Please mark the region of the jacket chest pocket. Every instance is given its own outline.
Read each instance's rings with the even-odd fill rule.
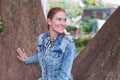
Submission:
[[[49,52],[47,58],[48,56],[47,60],[49,63],[49,60],[51,64],[54,65],[60,64],[63,58],[63,53],[62,49],[54,49],[56,50],[52,50]]]
[[[63,54],[63,50],[60,48],[54,48],[50,50],[50,56],[55,59],[58,58],[62,58]]]

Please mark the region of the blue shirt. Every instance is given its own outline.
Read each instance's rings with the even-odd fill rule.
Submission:
[[[75,57],[76,50],[74,42],[72,38],[70,37],[72,36],[67,35],[63,36],[62,34],[59,34],[57,38],[53,41],[50,41],[49,34],[48,32],[41,34],[39,37],[37,51],[38,51],[37,54],[33,55],[34,56],[28,57],[26,58],[25,61],[26,64],[31,63],[39,62],[39,63],[41,67],[42,73],[42,77],[37,80],[73,80],[72,77],[71,72],[73,61]]]

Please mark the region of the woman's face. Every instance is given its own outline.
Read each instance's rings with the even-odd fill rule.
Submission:
[[[52,32],[59,33],[63,33],[66,25],[66,14],[62,11],[60,11],[56,13],[52,19],[48,19],[48,24],[50,25],[49,28]]]

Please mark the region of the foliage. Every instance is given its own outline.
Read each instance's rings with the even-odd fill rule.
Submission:
[[[60,7],[64,9],[65,9],[65,10],[67,14],[68,18],[72,18],[75,17],[73,18],[77,17],[77,16],[82,14],[83,8],[79,6],[81,5],[79,3],[74,1],[75,2],[73,2],[69,0],[48,0],[48,2],[49,6],[48,4],[49,9],[55,7]],[[85,8],[90,8],[103,7],[104,5],[101,1],[97,0],[82,0],[82,1],[85,6]]]
[[[77,2],[72,2],[68,0],[49,0],[48,4],[49,2],[49,8],[55,7],[60,7],[64,9],[65,9],[66,12],[68,17],[70,18],[75,17],[76,17],[82,13],[82,9]],[[56,5],[57,5],[58,6],[56,6]]]
[[[78,47],[76,48],[76,52],[79,53],[83,50],[85,46],[81,46],[83,47]]]
[[[90,32],[92,29],[92,21],[91,17],[85,17],[83,18],[82,19],[82,23],[80,28],[80,32]]]
[[[83,45],[87,45],[87,43],[93,38],[89,36],[85,36],[87,37],[84,37],[82,41]]]
[[[66,26],[66,30],[69,32],[74,30],[76,27],[75,26],[77,25],[73,24],[67,24]]]
[[[89,36],[82,38],[76,38],[78,39],[74,38],[74,40],[76,47],[86,46],[85,45],[93,38]]]
[[[100,7],[98,8],[103,7],[104,7],[104,4],[100,1],[102,0],[82,0],[82,1],[85,5],[86,8],[93,8]]]
[[[78,39],[74,39],[74,40],[76,47],[82,47],[83,46],[82,39],[80,38],[76,38]]]
[[[0,19],[0,32],[1,32],[3,28],[2,27],[2,21]]]
[[[88,36],[87,37],[81,38],[76,38],[78,39],[75,38],[73,39],[75,43],[76,47],[76,51],[79,52],[81,52],[88,43],[92,38],[93,37]]]

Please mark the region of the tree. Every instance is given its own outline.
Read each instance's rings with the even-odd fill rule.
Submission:
[[[67,14],[68,18],[74,18],[81,14],[82,14],[82,9],[77,2],[73,2],[69,0],[48,0],[49,8],[56,7],[56,5],[59,7],[63,8],[63,10],[64,8]],[[68,8],[68,6],[69,6],[69,7]]]
[[[0,34],[0,80],[37,80],[37,79],[40,75],[40,70],[38,66],[38,64],[34,65],[26,65],[18,60],[17,57],[16,49],[19,47],[24,48],[28,56],[33,55],[37,46],[37,41],[38,35],[42,33],[48,29],[44,26],[47,26],[46,23],[43,13],[40,0],[1,0],[1,5],[0,3],[1,9],[1,14],[3,25],[3,30]]]
[[[104,6],[104,5],[101,0],[82,0],[82,1],[85,5],[86,8],[94,8],[98,7],[101,8],[99,7],[103,8]]]
[[[119,24],[120,18],[120,7],[119,7],[106,22],[101,29],[96,35],[87,45],[83,51],[83,52],[79,54],[75,60],[73,67],[74,80],[120,80],[120,35],[120,22]]]

